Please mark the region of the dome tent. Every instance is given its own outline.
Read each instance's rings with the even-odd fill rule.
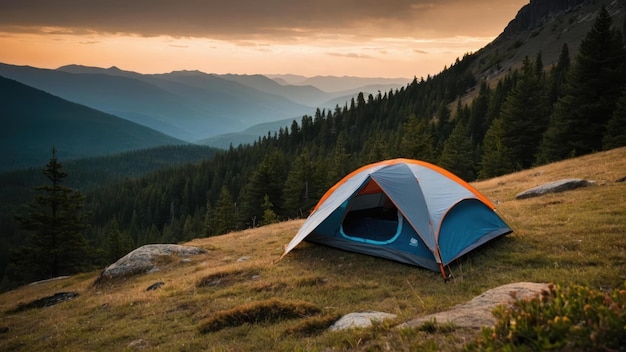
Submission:
[[[427,162],[407,159],[392,159],[363,166],[346,176],[327,191],[292,240],[285,248],[282,258],[304,240],[323,244],[350,251],[377,256],[438,271],[446,278],[444,267],[461,256],[492,239],[511,232],[510,227],[495,213],[495,207],[487,198],[466,182],[448,171]]]

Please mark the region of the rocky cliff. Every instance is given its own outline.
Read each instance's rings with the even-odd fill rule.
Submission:
[[[585,6],[593,5],[596,1],[592,0],[531,0],[530,3],[521,8],[514,19],[506,27],[500,37],[505,38],[523,31],[530,30],[545,23],[554,18],[573,11]]]

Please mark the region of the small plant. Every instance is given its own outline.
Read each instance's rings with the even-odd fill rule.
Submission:
[[[483,328],[480,338],[466,346],[466,350],[603,350],[626,351],[626,287],[609,292],[605,292],[578,285],[564,287],[551,284],[549,289],[536,298],[516,301],[511,307],[499,306],[494,311],[497,321],[493,328]]]

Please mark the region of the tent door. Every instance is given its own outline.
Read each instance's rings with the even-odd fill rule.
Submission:
[[[394,242],[400,234],[402,230],[403,217],[392,204],[384,193],[375,193],[359,195],[353,198],[348,207],[348,211],[344,217],[340,227],[340,232],[343,237],[354,241],[372,244],[382,245]]]

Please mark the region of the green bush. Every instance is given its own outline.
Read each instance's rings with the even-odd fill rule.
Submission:
[[[626,301],[626,283],[623,288],[606,292],[579,285],[566,286],[552,285],[535,298],[515,301],[511,306],[498,306],[493,312],[497,320],[493,328],[483,328],[480,336],[473,342],[465,347],[467,351],[478,350],[539,351],[552,350],[585,350],[626,351],[626,312],[624,308]]]

